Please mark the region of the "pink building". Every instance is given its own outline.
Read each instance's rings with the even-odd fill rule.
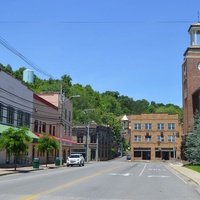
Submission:
[[[52,136],[60,142],[60,151],[55,152],[50,155],[49,156],[49,162],[53,162],[54,161],[56,157],[61,157],[65,163],[69,150],[70,152],[70,146],[73,144],[77,144],[71,139],[72,121],[72,105],[69,99],[66,98],[58,93],[46,93],[44,94],[34,94],[33,96],[34,106],[33,119],[34,123],[33,130],[39,137],[42,133],[47,133]],[[39,157],[40,159],[40,163],[45,162],[45,156],[36,152],[36,150],[34,147],[33,152],[33,157]]]

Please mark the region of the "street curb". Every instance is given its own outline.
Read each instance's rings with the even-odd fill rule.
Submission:
[[[193,182],[199,186],[200,186],[200,183],[194,179],[192,178],[190,178],[192,177],[188,175],[177,168],[171,164],[172,165],[168,165],[177,172],[188,178],[189,180]],[[192,169],[188,169],[186,170],[190,170]],[[182,165],[181,167],[183,167]]]

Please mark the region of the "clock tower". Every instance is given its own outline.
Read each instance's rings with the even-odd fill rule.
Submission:
[[[183,99],[183,105],[184,123],[183,130],[184,134],[188,134],[192,129],[194,112],[193,107],[192,96],[200,87],[200,22],[197,23],[193,24],[192,24],[189,29],[188,31],[190,35],[190,45],[187,49],[184,54],[184,61],[182,65],[182,79]]]

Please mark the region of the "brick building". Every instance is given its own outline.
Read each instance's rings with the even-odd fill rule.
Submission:
[[[132,160],[168,160],[176,158],[177,159],[181,159],[181,142],[182,128],[179,123],[178,115],[160,114],[143,114],[139,115],[135,115],[127,116],[130,122],[131,132],[131,156]]]
[[[191,39],[190,45],[187,49],[184,54],[184,61],[182,65],[182,76],[183,102],[184,122],[183,133],[186,135],[192,130],[193,118],[195,112],[194,108],[195,110],[194,104],[196,104],[197,98],[197,92],[195,92],[199,89],[200,85],[200,23],[196,23],[191,25],[188,31],[190,35],[190,39]]]
[[[73,145],[71,147],[71,152],[69,153],[81,153],[84,155],[86,162],[88,157],[88,162],[89,161],[93,160],[98,161],[103,161],[110,160],[112,157],[112,151],[111,153],[112,145],[112,129],[108,126],[100,126],[92,123],[88,126],[81,125],[79,126],[74,126],[72,132],[73,140],[77,142],[79,144]],[[88,156],[87,155],[88,152]]]

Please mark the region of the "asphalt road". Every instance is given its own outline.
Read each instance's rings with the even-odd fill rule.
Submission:
[[[0,199],[11,200],[19,199],[22,200],[43,199],[42,200],[50,199],[61,200],[59,199],[74,200],[152,200],[200,200],[200,189],[197,185],[188,182],[188,180],[170,169],[165,163],[149,162],[128,162],[123,159],[112,161],[87,164],[83,167],[64,167],[55,169],[43,170],[29,173],[4,176],[0,177]]]

